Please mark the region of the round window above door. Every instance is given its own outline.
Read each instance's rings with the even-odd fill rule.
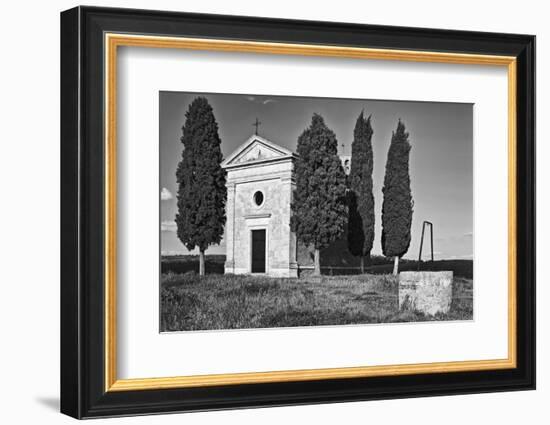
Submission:
[[[264,195],[262,191],[256,191],[253,196],[254,204],[259,207],[260,206],[263,204],[264,200]]]

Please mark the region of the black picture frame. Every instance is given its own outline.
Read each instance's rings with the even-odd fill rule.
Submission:
[[[61,13],[61,402],[61,412],[76,418],[83,418],[252,407],[306,404],[535,389],[535,37],[530,35],[474,32],[229,16],[109,8],[77,7]],[[512,369],[288,382],[114,392],[105,392],[104,293],[104,187],[105,166],[104,161],[104,36],[106,32],[131,33],[287,43],[294,43],[442,52],[516,56],[517,63],[517,367]]]

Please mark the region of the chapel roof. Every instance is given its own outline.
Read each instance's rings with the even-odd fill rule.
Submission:
[[[295,158],[296,154],[290,150],[274,143],[256,134],[251,136],[223,161],[221,165],[224,168],[229,168],[235,166],[239,166],[264,162],[270,162],[279,160],[283,160]]]

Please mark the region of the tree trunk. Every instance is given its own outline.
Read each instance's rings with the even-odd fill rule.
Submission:
[[[204,250],[200,250],[199,261],[199,274],[200,276],[204,276],[205,274],[205,263],[204,254]]]
[[[396,256],[394,258],[394,262],[393,275],[397,276],[396,275],[398,274],[399,258],[400,257]]]
[[[364,256],[360,256],[360,268],[361,274],[364,274]]]
[[[314,256],[314,274],[315,276],[319,276],[321,275],[320,260],[320,251],[319,249],[315,249]]]

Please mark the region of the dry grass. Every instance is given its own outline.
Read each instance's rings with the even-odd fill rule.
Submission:
[[[281,279],[252,276],[219,275],[213,274],[200,277],[192,273],[178,274],[168,273],[162,275],[161,300],[161,331],[232,329],[309,326],[421,321],[436,320],[472,320],[472,280],[455,277],[453,300],[450,312],[445,315],[427,316],[415,311],[398,311],[397,279],[390,275],[325,276],[319,278]]]

